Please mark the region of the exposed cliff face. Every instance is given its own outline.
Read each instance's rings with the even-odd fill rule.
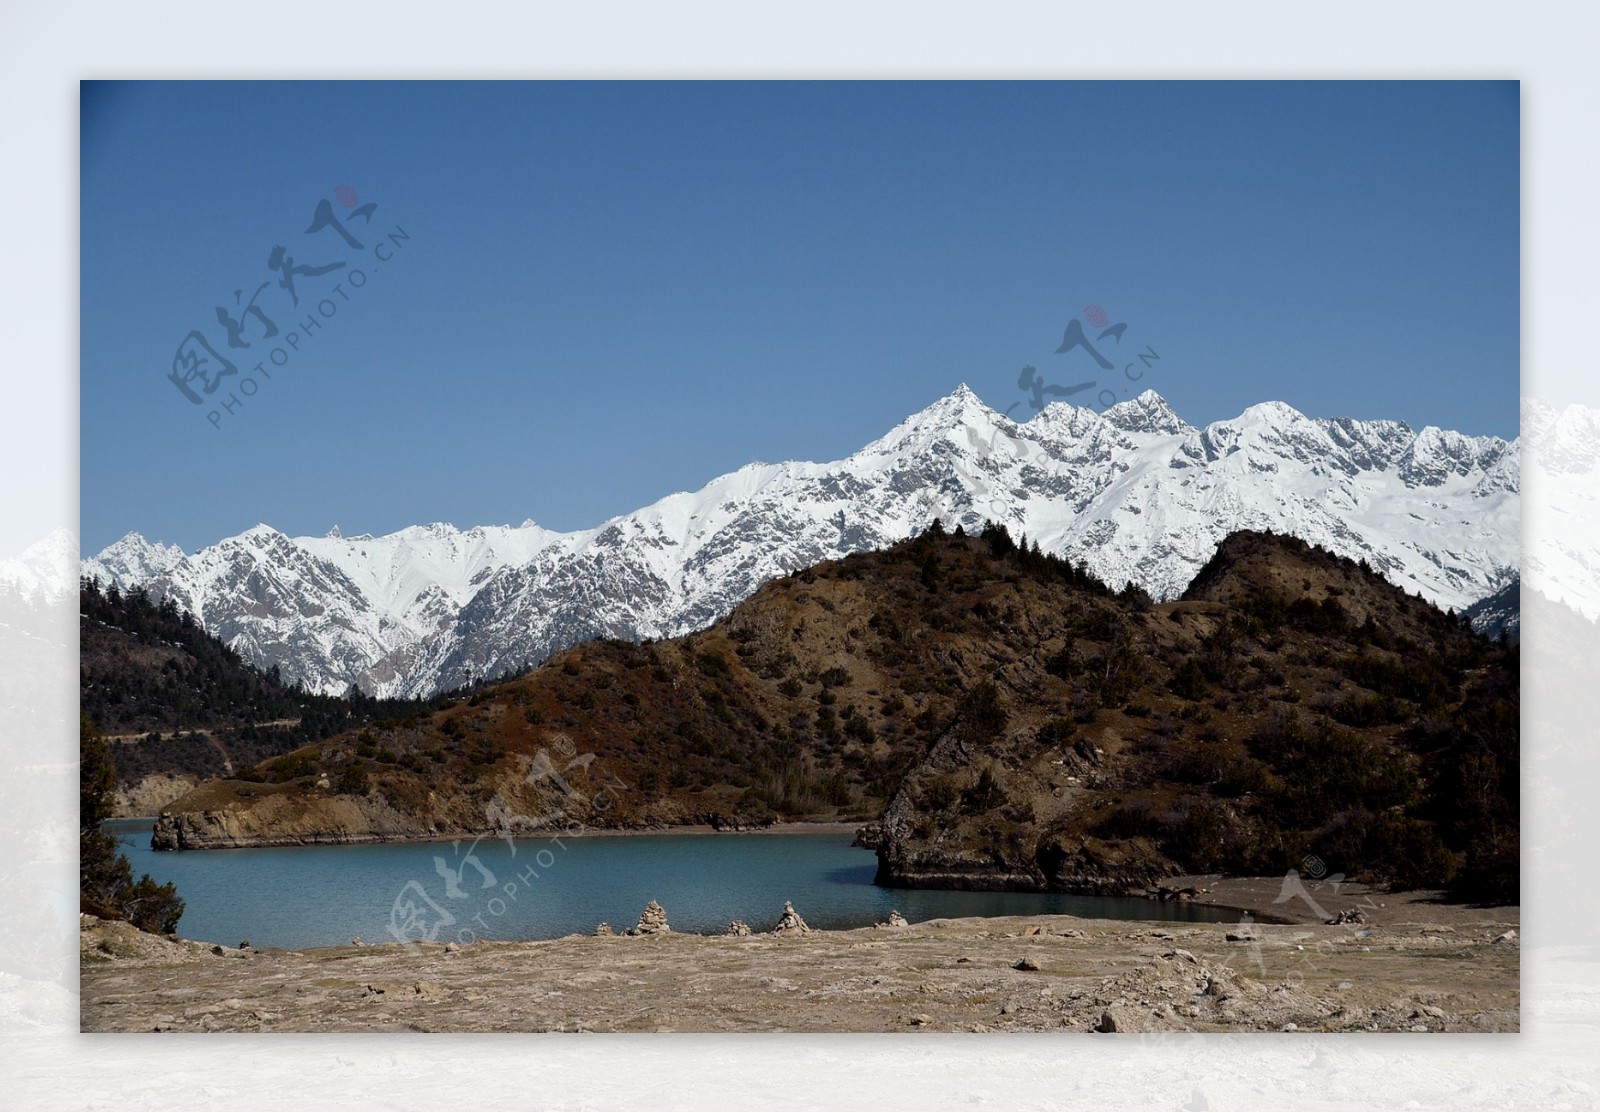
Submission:
[[[418,826],[418,817],[400,812],[380,796],[341,796],[309,797],[284,793],[259,798],[247,807],[220,807],[216,809],[161,814],[151,837],[154,850],[179,850],[390,841],[424,837],[435,832]]]
[[[200,781],[195,776],[166,773],[157,773],[142,777],[130,783],[119,784],[113,795],[112,814],[119,818],[141,817],[157,815],[173,802],[195,789]]]

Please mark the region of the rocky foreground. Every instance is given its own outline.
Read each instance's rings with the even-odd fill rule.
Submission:
[[[538,942],[337,947],[302,951],[223,947],[159,937],[85,916],[82,929],[81,1024],[83,1031],[595,1031],[779,1031],[1104,1032],[1275,1031],[1507,1032],[1519,1030],[1520,945],[1515,907],[1480,911],[1410,902],[1373,908],[1365,923],[1237,924],[1138,923],[1051,916],[942,920],[835,932],[814,930],[790,907],[766,933],[738,922],[719,938],[672,933],[664,910],[653,904],[635,930]]]

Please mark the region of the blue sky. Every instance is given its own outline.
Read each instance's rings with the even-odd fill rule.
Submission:
[[[1388,417],[1510,437],[1516,435],[1519,364],[1519,108],[1517,83],[86,83],[81,91],[81,531],[87,553],[132,530],[192,549],[263,521],[290,533],[379,532],[428,521],[586,527],[755,460],[844,456],[965,380],[994,408],[1029,414],[1017,372],[1029,363],[1049,382],[1128,388],[1080,352],[1054,355],[1067,323],[1095,304],[1128,329],[1105,352],[1158,351],[1144,381],[1195,424],[1232,416],[1254,402],[1279,398],[1314,416]],[[168,379],[176,349],[194,329],[238,369],[196,406]],[[302,268],[344,262],[336,272],[296,275],[297,308],[266,264],[278,245]],[[306,234],[321,200],[361,249],[330,227]],[[229,349],[217,306],[242,320],[244,349]],[[234,310],[266,282],[255,302],[280,333]],[[249,378],[256,389],[230,414],[217,405]]]

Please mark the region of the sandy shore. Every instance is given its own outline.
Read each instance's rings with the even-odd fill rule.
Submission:
[[[225,948],[146,935],[129,927],[85,918],[82,939],[81,1020],[84,1031],[1080,1031],[1303,1031],[1504,1032],[1520,1028],[1518,909],[1438,904],[1429,894],[1381,895],[1342,885],[1332,903],[1339,911],[1371,903],[1359,924],[1288,923],[1196,924],[1093,920],[1056,916],[961,919],[803,935],[571,937],[541,942],[320,948],[299,952]],[[1282,879],[1198,879],[1217,903],[1245,902],[1281,914]]]

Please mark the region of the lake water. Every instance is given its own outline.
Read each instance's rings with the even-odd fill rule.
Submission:
[[[178,929],[183,937],[234,946],[245,939],[257,946],[300,947],[348,944],[355,935],[369,942],[389,942],[391,918],[411,938],[463,939],[529,940],[592,932],[602,920],[618,931],[631,927],[652,898],[665,906],[674,931],[721,933],[733,919],[743,919],[757,932],[771,929],[789,899],[812,927],[843,930],[883,922],[894,908],[912,922],[944,917],[1056,914],[1122,919],[1210,921],[1236,920],[1239,914],[1206,906],[1053,894],[887,889],[874,886],[875,854],[851,846],[851,834],[671,834],[506,841],[294,847],[157,853],[149,849],[150,820],[112,821],[135,872],[175,883],[187,907]]]

